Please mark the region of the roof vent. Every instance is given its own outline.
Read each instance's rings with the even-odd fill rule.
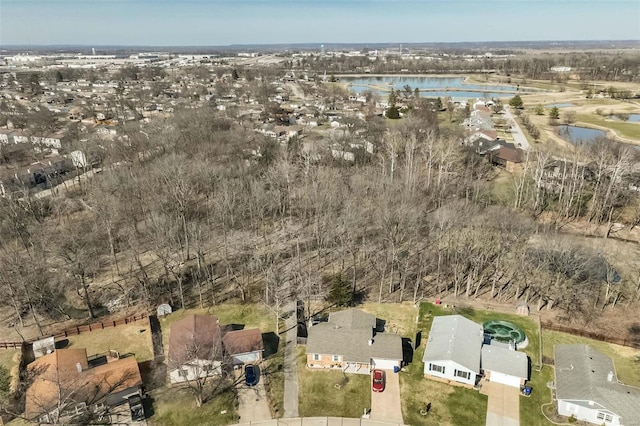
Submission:
[[[80,373],[82,372],[82,367],[81,363],[78,362],[76,365],[77,372]]]
[[[607,381],[611,382],[613,381],[613,377],[614,375],[612,371],[609,371],[608,375],[607,376]]]
[[[369,339],[368,341],[368,345],[370,346],[372,345],[374,341],[373,339]]]

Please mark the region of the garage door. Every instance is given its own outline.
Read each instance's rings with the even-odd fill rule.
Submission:
[[[490,381],[503,384],[510,386],[516,387],[520,388],[520,378],[502,373],[496,372],[491,372]]]
[[[395,360],[373,359],[372,360],[372,364],[373,368],[381,369],[386,370],[393,370],[394,366],[399,366],[399,361]]]
[[[249,353],[238,355],[233,356],[233,364],[247,364],[256,363],[260,360],[258,352],[252,352],[250,353]]]

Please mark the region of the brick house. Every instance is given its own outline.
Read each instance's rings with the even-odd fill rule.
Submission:
[[[308,330],[307,349],[307,367],[322,369],[338,369],[352,373],[369,374],[372,368],[391,370],[395,367],[400,367],[403,359],[402,342],[399,334],[383,333],[376,330],[377,321],[375,316],[356,309],[349,309],[330,314],[328,322],[321,323],[313,326]]]

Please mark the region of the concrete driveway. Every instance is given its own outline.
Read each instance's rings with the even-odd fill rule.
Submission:
[[[485,382],[482,386],[483,393],[488,394],[488,400],[486,422],[486,426],[519,426],[519,401],[520,397],[518,388],[493,382]]]
[[[261,377],[257,385],[252,387],[246,386],[243,379],[238,385],[238,404],[239,402],[238,412],[241,423],[257,421],[271,420],[272,419],[266,392],[264,385],[263,377]]]
[[[404,423],[402,414],[400,393],[399,374],[389,371],[385,371],[386,375],[386,386],[384,392],[372,392],[371,401],[371,408],[370,419],[391,422],[400,424]]]

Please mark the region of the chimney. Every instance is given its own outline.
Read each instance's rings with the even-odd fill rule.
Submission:
[[[76,365],[77,372],[80,373],[82,372],[82,367],[81,363],[78,362]]]
[[[368,345],[370,346],[372,345],[374,341],[373,339],[369,339],[368,341]]]
[[[613,377],[614,375],[612,371],[609,371],[608,375],[607,376],[607,380],[608,382],[612,382],[613,381]]]

